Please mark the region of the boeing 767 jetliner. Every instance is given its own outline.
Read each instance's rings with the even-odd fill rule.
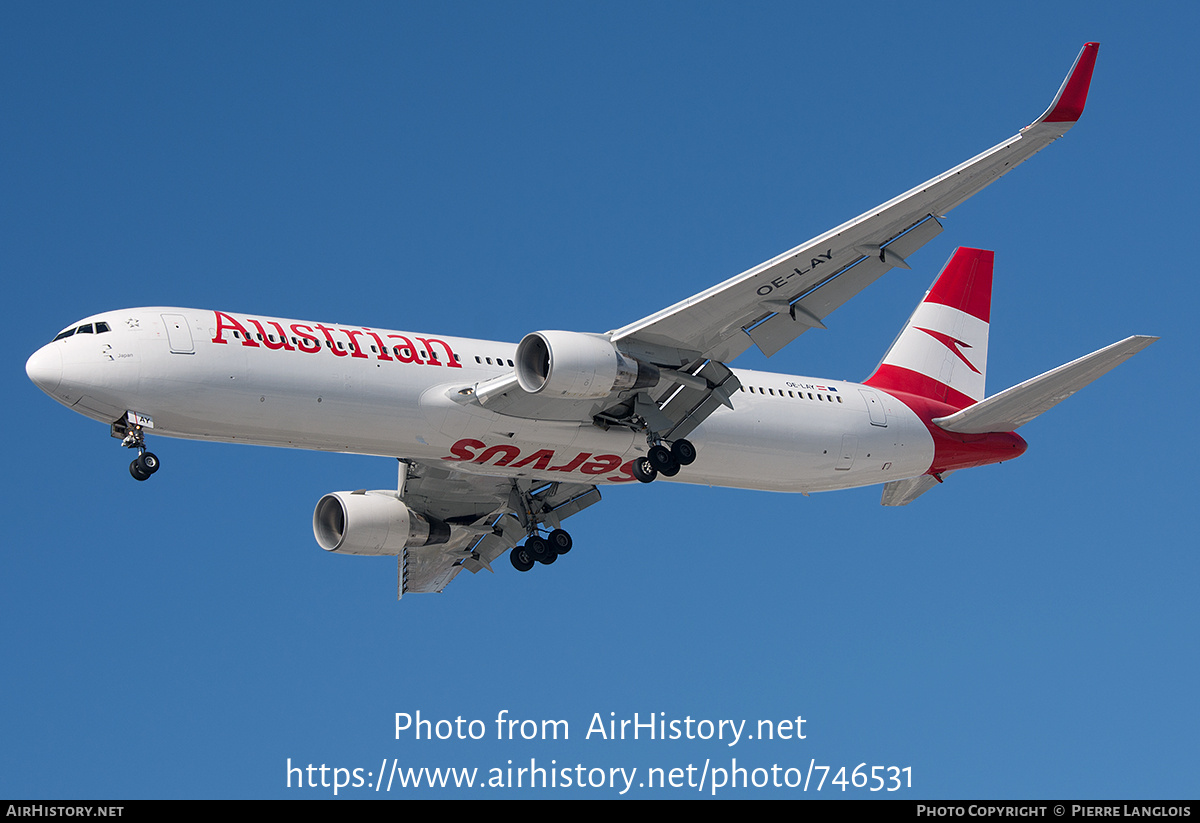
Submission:
[[[136,480],[147,480],[161,464],[146,448],[147,434],[398,457],[397,490],[334,492],[318,501],[312,524],[319,545],[330,552],[398,556],[399,593],[440,591],[464,568],[477,573],[507,550],[517,570],[553,562],[573,544],[561,521],[600,500],[599,485],[670,478],[689,483],[807,493],[883,483],[883,505],[906,505],[955,470],[1013,459],[1027,447],[1015,430],[1156,340],[1134,336],[988,398],[985,386],[993,253],[958,248],[873,374],[863,384],[732,369],[727,365],[752,345],[771,357],[893,267],[909,268],[908,258],[943,230],[940,220],[956,206],[1064,134],[1083,111],[1099,44],[1088,43],[1045,113],[1013,137],[865,214],[705,291],[621,328],[603,334],[553,330],[531,332],[516,344],[216,311],[156,307],[115,310],[76,321],[28,359],[27,374],[41,389],[66,406],[102,422],[137,455],[128,469]]]

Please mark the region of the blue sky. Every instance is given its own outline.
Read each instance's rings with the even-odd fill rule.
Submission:
[[[908,797],[1195,797],[1198,561],[1191,514],[1196,284],[1189,261],[1196,225],[1196,11],[1191,4],[1018,4],[1003,15],[976,5],[628,4],[4,4],[0,10],[3,188],[0,253],[10,304],[4,394],[12,404],[3,491],[8,504],[0,650],[0,796],[53,797],[331,797],[331,789],[287,789],[286,762],[375,771],[385,759],[416,767],[517,767],[647,768],[817,766],[910,766]],[[604,490],[605,502],[570,521],[577,548],[553,567],[459,577],[443,595],[395,599],[392,561],[325,555],[312,540],[311,509],[324,492],[394,484],[392,460],[164,440],[153,442],[165,469],[144,485],[127,476],[128,456],[100,425],[61,408],[25,379],[24,359],[77,317],[138,304],[194,306],[512,341],[543,327],[602,332],[644,316],[789,248],[1010,136],[1042,112],[1085,40],[1102,42],[1086,115],[1067,137],[949,215],[945,232],[912,260],[769,362],[751,351],[735,365],[857,381],[867,376],[955,245],[997,250],[988,389],[994,392],[1130,334],[1161,334],[1162,341],[1021,432],[1031,445],[1020,461],[962,473],[904,510],[881,509],[878,488],[803,497],[665,484]],[[585,740],[592,717],[806,720],[804,741]],[[486,740],[395,739],[396,712],[486,722]],[[496,741],[494,719],[503,710],[512,718],[568,721],[569,741]],[[392,791],[391,796],[616,797],[610,789]],[[719,796],[806,796],[797,790],[751,787]],[[632,796],[688,797],[695,788],[633,788]]]

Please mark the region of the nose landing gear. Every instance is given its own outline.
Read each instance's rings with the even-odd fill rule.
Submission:
[[[122,447],[137,449],[138,455],[129,465],[130,474],[135,480],[145,481],[160,468],[161,463],[156,455],[146,449],[144,429],[141,421],[145,420],[152,428],[152,424],[147,417],[128,412],[127,415],[112,424],[111,431],[112,436],[121,438]]]

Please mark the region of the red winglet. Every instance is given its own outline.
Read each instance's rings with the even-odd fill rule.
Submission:
[[[1098,52],[1099,44],[1095,42],[1088,42],[1082,49],[1071,70],[1048,109],[1034,124],[1045,122],[1064,122],[1073,123],[1077,121],[1083,112]]]

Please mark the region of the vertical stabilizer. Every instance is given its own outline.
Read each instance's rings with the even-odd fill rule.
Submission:
[[[936,280],[866,384],[887,391],[898,391],[936,400],[961,409],[984,398],[994,252],[960,247],[953,253]]]

